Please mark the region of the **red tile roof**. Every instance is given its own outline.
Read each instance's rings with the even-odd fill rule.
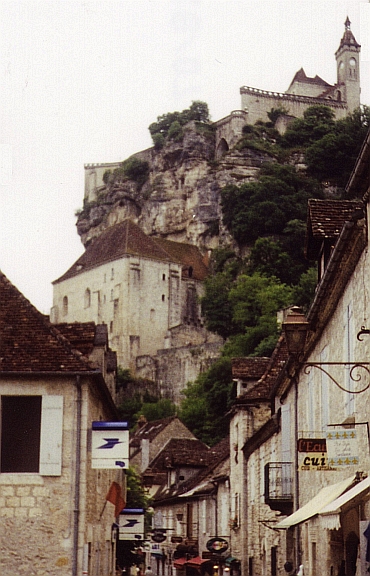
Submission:
[[[243,357],[239,358],[232,358],[232,376],[236,378],[245,379],[257,379],[261,378],[270,362],[270,358],[260,357]]]
[[[122,222],[108,228],[99,236],[91,241],[84,253],[65,274],[52,283],[55,284],[97,267],[105,263],[116,260],[126,255],[130,255],[168,262],[176,262],[188,269],[191,265],[193,269],[193,277],[197,279],[204,279],[207,270],[197,247],[189,244],[182,244],[162,239],[147,236],[135,223],[127,219]]]
[[[351,220],[354,213],[364,209],[363,202],[359,200],[332,200],[310,199],[308,203],[307,230],[305,251],[308,259],[316,258],[318,251],[321,246],[322,242],[325,238],[336,240],[339,236],[345,222]]]
[[[42,372],[75,373],[92,371],[94,369],[81,354],[74,351],[67,340],[13,285],[0,271],[0,373],[19,373],[23,372],[34,373]]]
[[[269,401],[271,397],[271,394],[279,376],[288,358],[288,353],[285,338],[282,334],[279,339],[273,353],[263,374],[256,384],[255,384],[241,396],[235,400],[235,406],[246,402],[251,403],[262,400]]]

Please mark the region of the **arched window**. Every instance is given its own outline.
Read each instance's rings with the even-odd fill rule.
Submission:
[[[63,314],[65,317],[68,313],[68,298],[69,297],[65,296],[63,298]]]
[[[91,304],[91,292],[89,288],[88,287],[85,291],[84,300],[84,306],[85,308],[89,308]]]

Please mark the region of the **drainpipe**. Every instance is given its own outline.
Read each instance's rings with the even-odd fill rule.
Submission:
[[[296,444],[294,450],[295,468],[295,509],[298,510],[299,508],[299,482],[298,459],[298,453]],[[298,434],[298,382],[296,376],[294,379],[295,400],[294,435],[294,439],[295,443],[297,442]],[[296,534],[295,550],[297,566],[296,565],[297,572],[302,561],[301,557],[300,534],[300,526],[299,524],[295,526]]]
[[[77,390],[76,407],[77,411],[76,416],[76,454],[75,477],[74,513],[73,530],[73,553],[72,576],[77,576],[78,556],[79,517],[80,509],[80,478],[81,456],[81,431],[82,409],[82,392],[80,378],[78,374],[76,377],[76,392]]]

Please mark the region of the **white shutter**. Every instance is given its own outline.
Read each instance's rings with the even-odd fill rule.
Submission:
[[[40,475],[49,476],[60,476],[62,464],[62,440],[63,418],[63,396],[49,395],[42,395],[41,423],[40,461],[39,471]]]

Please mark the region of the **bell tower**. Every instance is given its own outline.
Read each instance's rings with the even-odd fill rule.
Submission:
[[[348,112],[351,112],[360,106],[360,50],[361,46],[357,42],[351,30],[351,23],[347,15],[345,23],[345,30],[338,49],[335,54],[337,65],[337,98],[347,104]]]

